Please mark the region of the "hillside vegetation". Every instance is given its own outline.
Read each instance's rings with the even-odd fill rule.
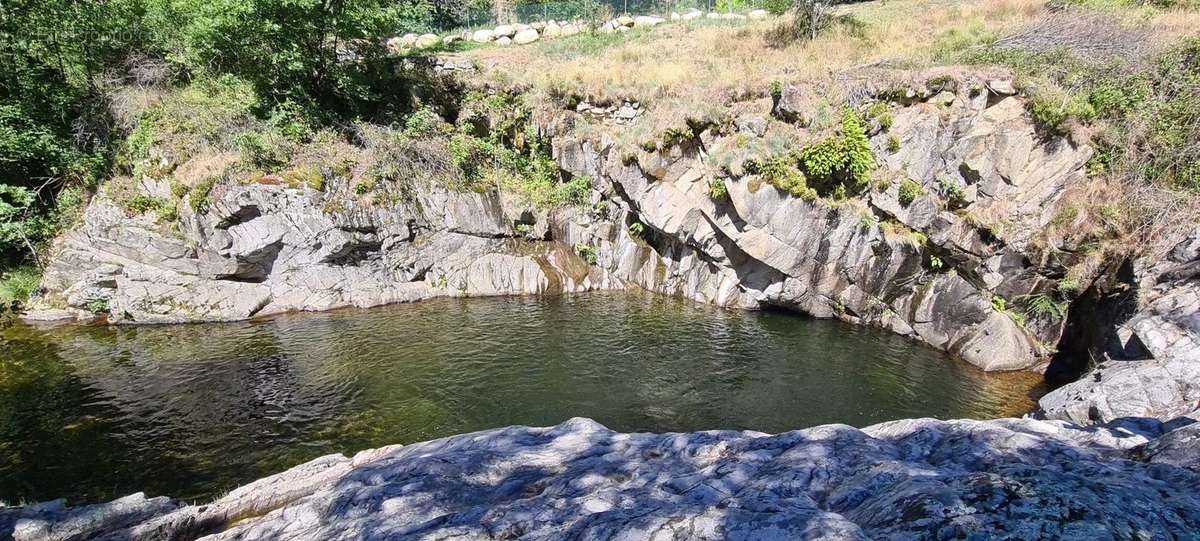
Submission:
[[[1015,73],[1018,90],[1030,97],[1031,113],[1045,131],[1096,145],[1092,185],[1075,196],[1054,227],[1097,245],[1097,254],[1151,252],[1175,230],[1196,222],[1200,175],[1200,8],[1189,0],[892,0],[841,5],[819,19],[820,32],[810,40],[807,11],[756,21],[694,20],[611,34],[586,34],[518,47],[463,45],[425,54],[456,56],[475,67],[458,82],[422,78],[410,60],[390,58],[382,45],[390,35],[431,29],[444,14],[425,3],[358,0],[336,3],[251,0],[120,0],[106,3],[16,2],[0,7],[0,46],[11,61],[0,67],[0,263],[5,279],[0,301],[20,299],[33,289],[39,257],[56,233],[72,224],[92,194],[104,189],[133,213],[153,212],[170,229],[183,208],[204,212],[211,189],[224,182],[275,183],[369,200],[404,197],[403,184],[415,175],[440,178],[461,189],[500,187],[547,206],[577,204],[583,186],[563,181],[550,159],[539,121],[567,107],[638,103],[639,121],[619,128],[584,119],[573,129],[610,135],[631,152],[688,135],[693,127],[726,123],[745,104],[778,98],[783,88],[803,84],[825,112],[807,122],[777,130],[754,152],[763,168],[799,196],[814,197],[790,172],[812,142],[852,140],[861,123],[886,123],[886,113],[860,101],[862,86],[898,84],[904,71],[941,67],[950,70],[1006,69]],[[869,154],[848,189],[819,195],[842,200],[871,180]],[[172,198],[149,198],[141,188],[148,182],[168,182]]]

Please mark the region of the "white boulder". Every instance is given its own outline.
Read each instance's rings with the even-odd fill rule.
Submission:
[[[551,38],[559,36],[564,34],[562,26],[561,28],[557,23],[552,22],[545,25],[541,31],[543,37],[547,38]]]
[[[768,11],[761,9],[756,9],[751,11],[746,15],[751,19],[760,19],[768,17]]]
[[[502,36],[495,41],[496,45],[505,46],[512,44],[512,39],[506,36]]]
[[[386,45],[387,50],[391,54],[402,54],[407,48],[402,45],[402,39],[399,37],[394,37],[387,40]]]
[[[521,45],[532,43],[538,40],[540,36],[537,31],[531,28],[527,28],[516,33],[512,39],[514,43]]]
[[[493,34],[497,39],[503,37],[511,37],[515,35],[516,31],[515,27],[511,25],[499,25],[493,30]]]
[[[478,30],[472,34],[471,40],[478,43],[484,43],[491,42],[495,36],[492,30],[483,29],[485,30]]]
[[[634,19],[634,26],[640,28],[649,28],[665,22],[662,18],[654,16],[639,16]]]

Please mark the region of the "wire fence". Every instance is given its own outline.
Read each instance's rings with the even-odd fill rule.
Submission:
[[[448,25],[441,30],[489,27],[501,24],[557,20],[583,20],[597,22],[621,15],[643,15],[656,14],[664,17],[674,12],[696,9],[707,12],[736,12],[765,7],[770,0],[569,0],[571,1],[510,3],[504,10],[503,20],[498,20],[494,2],[477,2],[461,10],[460,20],[456,24]]]

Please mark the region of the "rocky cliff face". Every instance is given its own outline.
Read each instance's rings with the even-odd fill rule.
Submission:
[[[889,117],[872,119],[868,134],[878,168],[870,189],[852,199],[795,197],[744,167],[778,133],[803,138],[817,132],[822,110],[818,88],[786,87],[778,96],[728,104],[729,122],[695,123],[691,135],[648,150],[621,145],[613,134],[579,129],[585,115],[556,110],[539,124],[564,175],[590,179],[585,205],[547,209],[503,189],[463,190],[421,177],[370,199],[327,170],[322,191],[259,179],[215,186],[207,210],[185,210],[172,226],[130,212],[105,192],[92,201],[80,225],[59,241],[30,318],[89,317],[98,310],[114,324],[233,320],[286,312],[413,301],[435,296],[549,293],[635,287],[734,308],[778,307],[890,329],[994,370],[1039,367],[1058,345],[1081,357],[1109,358],[1094,373],[1044,398],[1043,415],[1104,426],[1084,428],[1062,421],[899,421],[862,429],[833,425],[773,436],[752,433],[618,434],[583,419],[548,429],[512,428],[322,459],[239,489],[210,505],[185,507],[164,498],[132,497],[78,510],[51,504],[0,511],[0,524],[13,524],[16,538],[192,538],[211,533],[214,539],[395,537],[400,538],[891,538],[987,536],[1105,538],[1186,536],[1200,527],[1193,419],[1164,420],[1196,410],[1200,241],[1186,239],[1164,261],[1131,261],[1118,273],[1106,273],[1076,241],[1047,233],[1083,183],[1091,149],[1066,137],[1038,132],[1004,74],[924,73],[853,83],[852,102],[884,104]],[[1060,280],[1070,275],[1084,292],[1066,314],[1019,312],[1017,298],[1058,294]],[[139,189],[157,198],[171,191],[166,181],[149,179]]]
[[[58,242],[55,259],[46,272],[42,307],[57,300],[77,309],[104,300],[109,322],[148,323],[237,320],[291,311],[322,310],[348,306],[364,307],[450,295],[489,295],[577,291],[610,286],[601,270],[591,269],[560,243],[518,241],[512,213],[499,193],[454,192],[430,183],[414,191],[416,200],[385,206],[354,206],[333,211],[323,207],[331,193],[252,183],[214,187],[210,210],[183,216],[175,229],[163,228],[150,214],[132,217],[104,194],[91,203],[81,224]],[[34,316],[58,314],[34,311]]]
[[[1199,347],[1195,239],[1184,241],[1163,261],[1137,261],[1128,310],[1105,318],[1093,317],[1087,293],[1068,317],[1059,281],[1068,276],[1095,297],[1108,280],[1080,242],[1049,234],[1087,182],[1084,170],[1092,150],[1065,137],[1039,132],[1003,73],[942,72],[883,76],[854,84],[851,98],[885,113],[872,119],[868,133],[877,168],[871,188],[851,199],[794,197],[745,167],[781,138],[812,138],[822,112],[819,88],[787,87],[775,98],[730,103],[728,122],[690,123],[689,134],[647,151],[616,143],[629,123],[606,124],[608,132],[576,129],[594,119],[573,109],[544,115],[540,126],[564,175],[590,179],[587,204],[548,210],[504,189],[460,189],[417,176],[400,188],[383,186],[385,197],[362,197],[349,182],[323,170],[326,189],[317,190],[258,179],[216,185],[206,210],[185,208],[177,222],[167,227],[148,215],[130,213],[105,192],[93,200],[80,224],[59,241],[30,318],[87,317],[98,310],[118,324],[246,319],[285,312],[413,301],[435,296],[549,293],[635,287],[740,309],[773,306],[885,328],[943,349],[989,371],[1040,367],[1060,345],[1072,357],[1147,358],[1186,363],[1178,367],[1141,368],[1186,383]],[[1080,392],[1070,390],[1072,407],[1056,397],[1045,405],[1051,415],[1078,420],[1094,407]],[[169,196],[170,179],[144,179],[137,188],[151,197]],[[1193,386],[1180,384],[1170,401],[1178,414],[1197,398]],[[1039,298],[1060,308],[1039,312],[1022,309],[1018,300]],[[1093,331],[1086,339],[1063,326],[1070,319]],[[1091,413],[1094,419],[1121,416]]]
[[[1200,529],[1200,464],[1194,451],[1200,432],[1192,417],[1169,422],[1128,420],[1085,429],[1065,422],[1025,420],[967,421],[905,420],[859,429],[832,424],[773,436],[758,433],[719,431],[678,434],[621,434],[586,419],[574,419],[552,428],[511,427],[417,444],[364,451],[351,458],[329,455],[242,487],[209,504],[186,506],[164,497],[146,499],[141,493],[105,504],[69,509],[58,502],[0,510],[0,534],[11,530],[15,539],[376,539],[937,539],[950,538],[1079,539],[1186,538]]]
[[[407,192],[382,200],[359,197],[331,176],[324,192],[267,182],[226,183],[213,188],[207,212],[184,212],[172,228],[129,213],[103,193],[91,203],[80,225],[59,241],[30,318],[88,317],[83,308],[99,309],[114,323],[149,323],[246,319],[284,312],[413,301],[433,296],[570,292],[601,288],[637,287],[730,307],[774,306],[886,328],[947,351],[989,371],[1035,367],[1054,349],[1063,329],[1058,317],[1020,316],[1002,300],[1049,293],[1076,256],[1061,251],[1048,255],[1041,237],[1068,188],[1082,182],[1090,148],[1038,132],[1006,80],[980,75],[906,74],[886,84],[863,82],[855,92],[859,101],[884,103],[889,121],[873,120],[870,133],[879,179],[861,196],[848,200],[795,198],[742,168],[774,133],[803,137],[821,111],[816,89],[791,86],[778,98],[730,104],[731,123],[697,125],[694,135],[650,151],[625,149],[605,135],[582,136],[574,127],[584,117],[559,111],[541,124],[563,172],[591,178],[590,206],[544,210],[501,190],[458,190],[418,177]],[[140,189],[156,197],[169,195],[167,181],[143,180]],[[712,198],[709,186],[723,183],[728,197]]]
[[[1155,261],[1144,260],[1128,267],[1128,280],[1108,286],[1102,294],[1110,305],[1097,318],[1082,318],[1082,325],[1095,327],[1091,341],[1084,341],[1097,363],[1093,370],[1078,380],[1054,391],[1040,400],[1041,413],[1049,417],[1084,423],[1103,422],[1121,417],[1146,417],[1166,419],[1200,408],[1200,254],[1200,230],[1174,247],[1165,258]]]

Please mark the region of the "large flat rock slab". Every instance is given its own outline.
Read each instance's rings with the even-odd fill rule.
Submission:
[[[616,433],[589,419],[576,418],[549,428],[511,427],[362,452],[350,459],[333,454],[238,489],[210,504],[175,508],[158,499],[128,498],[115,505],[65,508],[61,504],[38,514],[20,508],[0,510],[0,524],[15,524],[16,540],[69,538],[254,540],[261,539],[786,539],[1063,538],[1077,539],[1186,538],[1200,530],[1200,472],[1189,457],[1197,452],[1192,418],[1165,423],[1144,419],[1121,420],[1087,428],[1065,422],[1016,419],[981,421],[901,420],[859,429],[844,425],[828,425],[774,435],[731,431],[654,434]],[[120,520],[104,520],[101,510],[120,511]]]

